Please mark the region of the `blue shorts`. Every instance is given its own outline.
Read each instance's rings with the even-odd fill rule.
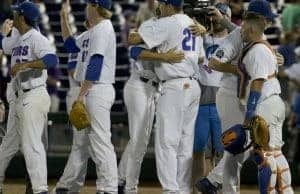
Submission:
[[[210,104],[206,105],[200,105],[199,108],[195,127],[194,148],[194,152],[204,152],[207,146],[209,138],[211,139],[212,143],[212,148],[217,152],[222,152],[223,148],[221,142],[221,123],[217,112],[216,105],[217,104]]]
[[[296,117],[296,127],[299,128],[300,128],[300,93],[298,93],[295,99],[293,110],[294,113],[295,111]]]

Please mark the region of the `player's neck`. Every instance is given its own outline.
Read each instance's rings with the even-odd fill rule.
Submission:
[[[104,20],[104,18],[100,17],[96,17],[98,18],[93,18],[90,22],[89,20],[89,24],[91,28],[95,26],[100,23],[100,22]]]
[[[214,37],[219,38],[226,37],[224,36],[228,35],[228,31],[229,30],[225,29],[223,31],[217,32],[215,32],[211,35]]]
[[[23,25],[25,26],[21,26],[18,30],[19,31],[21,35],[23,35],[32,29],[32,27],[27,25]]]
[[[255,42],[262,41],[263,40],[263,36],[261,35],[252,34],[252,36],[250,38],[250,42]]]

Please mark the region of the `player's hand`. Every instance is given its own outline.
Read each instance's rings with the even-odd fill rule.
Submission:
[[[61,11],[60,12],[60,16],[65,19],[67,20],[69,15],[70,9],[71,9],[69,0],[66,0],[62,5]]]
[[[131,32],[130,34],[129,32],[128,40],[128,44],[133,45],[139,44],[143,42],[142,38],[140,36],[137,32]]]
[[[84,100],[84,96],[79,95],[76,100],[73,104],[77,101],[78,102],[83,102]]]
[[[198,36],[202,36],[206,34],[206,32],[207,32],[205,27],[196,21],[196,19],[192,19],[194,20],[194,24],[190,26],[189,27],[190,30],[193,35]]]
[[[18,64],[14,65],[11,69],[11,74],[14,78],[19,72],[26,70],[24,69],[28,69],[27,68],[25,64]]]
[[[5,108],[4,104],[0,99],[0,123],[4,122],[5,118]]]
[[[13,20],[7,19],[7,21],[6,19],[2,25],[1,30],[1,32],[3,36],[7,36],[12,30],[13,26]]]
[[[177,63],[181,62],[184,58],[185,57],[183,52],[180,52],[176,51],[176,48],[174,48],[170,50],[166,53],[165,54],[165,58],[166,62],[171,63]]]
[[[277,63],[280,67],[281,66],[284,64],[284,58],[280,53],[276,51],[275,56],[276,54]]]
[[[224,17],[218,9],[214,7],[210,7],[208,8],[212,10],[207,14],[211,15],[213,21],[220,22]]]

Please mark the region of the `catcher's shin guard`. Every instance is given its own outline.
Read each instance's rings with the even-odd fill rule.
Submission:
[[[276,183],[277,174],[276,167],[276,162],[274,158],[271,154],[268,154],[261,151],[255,150],[250,157],[257,164],[258,168],[258,179],[260,194],[265,194],[276,193],[275,187]]]
[[[293,194],[294,192],[292,187],[291,186],[291,180],[292,182],[291,174],[288,163],[285,157],[282,153],[281,151],[274,151],[273,154],[274,157],[276,162],[277,170],[277,174],[276,191],[277,189],[278,193],[287,194]]]

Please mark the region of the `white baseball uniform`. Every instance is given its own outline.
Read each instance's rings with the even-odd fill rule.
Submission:
[[[73,126],[73,142],[71,152],[63,173],[56,185],[56,188],[64,188],[69,190],[69,193],[79,193],[81,188],[84,184],[86,173],[87,172],[88,158],[90,157],[89,150],[88,136],[85,130],[78,131]],[[73,103],[77,98],[79,94],[80,90],[80,82],[76,81],[73,77],[69,75],[69,84],[70,88],[66,98],[67,110],[68,114],[71,111]],[[82,62],[82,58],[84,50],[82,49],[79,51],[81,52],[69,54],[69,63],[76,62],[76,67],[86,65]],[[87,30],[76,38],[76,44],[81,48],[85,40],[89,38]],[[80,73],[75,71],[76,74]]]
[[[237,96],[237,78],[234,74],[226,73],[225,72],[221,80],[221,86],[217,93],[216,100],[217,110],[221,120],[222,129],[223,133],[225,131],[234,125],[239,123],[243,123],[245,115],[245,107],[241,105],[239,100]],[[240,169],[241,171],[242,164],[249,156],[249,152],[245,152],[241,154],[234,156],[225,151],[223,157],[219,162],[217,166],[210,172],[207,178],[214,184],[217,183],[222,184],[222,190],[224,194],[229,194],[238,193],[239,191]],[[237,65],[240,52],[242,51],[243,46],[243,42],[241,38],[240,32],[240,28],[237,28],[232,32],[225,38],[223,43],[217,50],[212,57],[224,63],[229,62],[234,65]]]
[[[2,185],[5,178],[5,172],[11,160],[19,150],[20,148],[20,140],[19,136],[17,132],[17,128],[15,116],[16,115],[15,110],[16,112],[15,107],[16,97],[14,92],[12,88],[12,82],[8,83],[7,88],[6,94],[9,105],[9,109],[7,125],[7,130],[5,136],[2,141],[2,143],[0,146],[0,188],[2,188]],[[6,55],[7,54],[11,54],[11,51],[13,47],[17,41],[19,39],[20,35],[17,29],[13,28],[12,32],[10,37],[5,37],[2,41],[3,49]]]
[[[83,41],[83,45],[81,45],[82,53],[81,59],[82,63],[76,67],[75,80],[81,82],[85,81],[85,73],[91,57],[98,54],[103,56],[103,64],[100,77],[98,81],[94,81],[92,86],[85,97],[85,102],[87,110],[91,118],[91,127],[85,130],[88,140],[87,144],[90,144],[91,152],[95,157],[92,156],[93,160],[96,164],[98,177],[97,182],[97,191],[112,193],[117,193],[118,186],[117,163],[116,156],[113,145],[111,142],[111,133],[110,128],[111,124],[110,117],[110,111],[115,98],[115,91],[113,85],[112,85],[115,81],[116,57],[116,39],[114,30],[110,20],[102,20],[100,23],[88,30],[87,38]]]
[[[197,113],[199,105],[200,93],[200,88],[198,82],[191,77],[196,73],[194,68],[198,63],[200,42],[200,38],[192,35],[188,27],[193,24],[193,20],[184,14],[176,14],[171,16],[158,19],[154,24],[146,21],[140,27],[138,32],[148,47],[151,48],[157,47],[158,52],[166,52],[172,48],[176,48],[176,50],[184,52],[185,56],[182,62],[173,64],[163,63],[155,66],[155,72],[160,80],[160,95],[157,102],[156,119],[155,148],[156,163],[158,176],[163,188],[163,193],[181,193],[183,194],[191,192],[191,173],[193,150],[194,130]]]
[[[273,172],[269,186],[270,193],[277,193],[276,191],[288,194],[292,194],[293,192],[291,185],[291,176],[289,166],[285,158],[281,152],[281,148],[284,143],[282,140],[282,128],[285,117],[285,106],[279,95],[281,92],[279,81],[276,77],[270,78],[268,77],[278,71],[277,62],[275,56],[267,46],[263,44],[255,44],[245,56],[242,63],[244,64],[247,72],[251,78],[246,91],[250,91],[252,81],[259,79],[264,79],[265,81],[262,88],[261,93],[256,109],[255,114],[263,117],[266,121],[269,127],[269,133],[270,137],[269,144],[269,148],[276,150],[271,152],[266,152],[265,156]],[[277,187],[275,190],[275,184]]]
[[[141,166],[143,158],[146,153],[153,125],[155,109],[155,100],[157,93],[158,80],[154,72],[154,62],[137,60],[138,61],[133,61],[133,67],[131,75],[124,88],[124,101],[127,109],[129,122],[129,131],[130,139],[122,156],[119,166],[119,183],[125,182],[125,193],[137,193],[138,191],[137,187],[138,185]]]
[[[47,169],[45,148],[42,142],[42,138],[46,124],[47,126],[47,115],[50,105],[50,98],[47,92],[46,88],[47,70],[39,70],[29,69],[18,73],[12,83],[13,90],[16,94],[16,115],[17,130],[20,135],[22,148],[26,163],[27,170],[31,180],[34,193],[39,193],[47,190]],[[18,63],[40,59],[48,54],[55,54],[55,50],[47,39],[36,30],[32,28],[20,37],[12,49],[5,53],[11,53],[11,62],[12,66]]]

